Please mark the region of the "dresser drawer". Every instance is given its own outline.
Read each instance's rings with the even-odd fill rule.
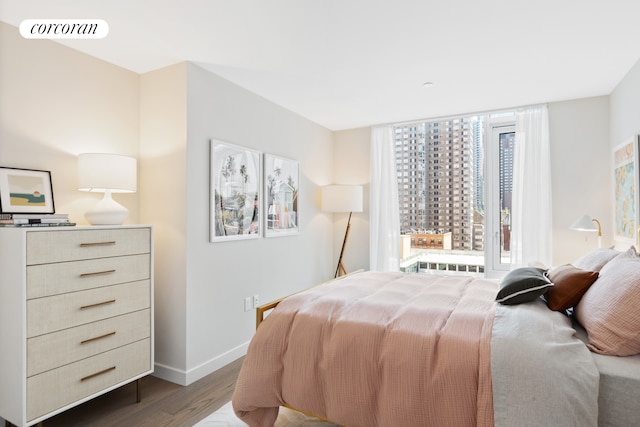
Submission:
[[[150,275],[150,254],[145,254],[135,255],[48,264],[31,265],[27,267],[27,299],[37,298],[116,284],[148,279]]]
[[[151,332],[150,317],[150,309],[143,310],[64,330],[27,339],[27,373],[28,377],[128,344],[150,337]]]
[[[151,369],[150,362],[151,358],[150,338],[139,341],[53,370],[27,378],[27,420],[32,420],[81,399],[136,376],[147,372]]]
[[[42,298],[27,300],[27,338],[81,325],[143,309],[150,307],[150,279],[136,282],[122,284]]]
[[[27,265],[69,261],[137,254],[150,253],[150,228],[130,228],[128,229],[102,229],[35,232],[27,232]]]

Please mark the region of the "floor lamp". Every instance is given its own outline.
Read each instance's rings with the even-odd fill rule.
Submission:
[[[598,241],[598,247],[601,248],[602,246],[602,236],[601,225],[600,221],[585,214],[578,218],[570,227],[570,229],[581,231],[597,231]]]
[[[341,250],[334,278],[348,273],[342,263],[351,223],[351,217],[353,212],[363,212],[363,190],[362,186],[344,185],[329,185],[322,188],[322,210],[326,212],[341,213],[349,213],[349,215]]]

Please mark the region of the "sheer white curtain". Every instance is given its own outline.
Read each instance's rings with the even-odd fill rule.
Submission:
[[[398,192],[393,131],[392,126],[374,127],[371,132],[370,203],[370,271],[399,271],[400,232]]]
[[[511,220],[511,264],[513,268],[539,263],[550,266],[552,261],[552,245],[551,228],[552,224],[551,197],[551,179],[550,154],[547,105],[524,108],[516,112],[516,128],[513,170],[513,188]]]

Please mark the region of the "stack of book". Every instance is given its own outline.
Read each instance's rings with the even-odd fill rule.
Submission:
[[[74,226],[77,224],[69,221],[68,214],[14,214],[0,213],[0,227],[42,227],[65,226]]]

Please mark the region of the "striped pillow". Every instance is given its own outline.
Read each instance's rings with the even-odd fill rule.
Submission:
[[[510,305],[519,304],[532,301],[538,298],[546,292],[554,284],[546,277],[546,270],[540,268],[530,267],[518,268],[509,272],[501,281],[501,288],[496,297],[496,302],[506,305]]]

